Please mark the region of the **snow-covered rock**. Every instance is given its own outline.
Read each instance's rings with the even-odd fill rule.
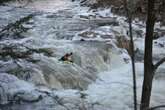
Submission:
[[[129,41],[128,32],[128,24],[125,17],[118,16],[111,13],[111,9],[102,9],[87,11],[88,8],[78,6],[67,0],[58,1],[59,4],[55,6],[48,0],[43,0],[40,2],[36,0],[34,4],[30,4],[27,8],[30,8],[44,12],[38,13],[31,19],[21,25],[24,27],[30,28],[25,32],[21,34],[25,37],[18,39],[4,39],[0,43],[18,45],[19,48],[13,49],[17,54],[29,50],[21,47],[24,45],[32,49],[48,49],[48,53],[42,52],[38,52],[31,53],[28,57],[30,58],[11,58],[10,55],[5,56],[5,60],[1,57],[0,66],[0,70],[2,74],[0,74],[0,105],[2,105],[2,110],[33,110],[31,109],[40,110],[94,110],[107,110],[111,109],[116,110],[130,110],[133,108],[132,87],[132,77],[131,62],[129,54],[125,49],[128,45]],[[158,70],[155,78],[153,88],[154,86],[151,105],[164,104],[164,91],[163,86],[164,80],[164,64]],[[133,32],[135,44],[135,49],[140,60],[141,61],[144,51],[144,44],[143,46],[145,31],[145,24],[137,19],[133,21]],[[161,38],[154,41],[154,59],[157,60],[164,55],[164,42],[163,28],[161,28]],[[143,73],[143,62],[138,62],[136,65],[137,79],[138,101],[140,102]],[[58,61],[62,56],[73,51],[73,56],[74,64],[68,64]],[[159,31],[160,27],[158,23],[155,28]],[[47,1],[49,6],[50,4],[50,10],[45,4]],[[60,6],[63,5],[60,9],[54,8]],[[42,7],[35,5],[39,3]],[[9,13],[12,17],[15,15]],[[57,1],[53,0],[53,4]],[[11,73],[7,75],[5,72]],[[78,89],[84,90],[80,92]],[[2,21],[6,22],[3,18]],[[11,11],[13,14],[14,10]]]
[[[96,109],[95,106],[100,106],[99,107],[106,110],[109,110],[105,107],[100,105],[94,104],[96,105],[94,106],[86,101],[85,101],[78,90],[64,90],[56,91],[50,90],[46,88],[42,87],[38,88],[33,85],[22,80],[20,80],[16,77],[15,76],[4,73],[0,73],[0,109],[3,110],[27,110],[31,109],[40,110],[46,109],[47,110],[53,110],[51,109],[58,110],[77,110],[81,109],[94,110],[98,110],[98,107]]]
[[[0,94],[1,98],[0,96],[1,101],[0,99],[0,104],[5,104],[12,103],[12,101],[18,100],[18,101],[20,100],[33,101],[38,99],[39,97],[41,95],[35,92],[35,88],[33,84],[30,84],[22,80],[20,80],[16,77],[15,76],[4,73],[0,73],[0,85],[1,85],[0,90],[1,92]]]

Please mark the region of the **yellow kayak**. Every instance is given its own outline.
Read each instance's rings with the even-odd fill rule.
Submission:
[[[63,61],[64,63],[69,64],[73,64],[73,62],[67,61]]]

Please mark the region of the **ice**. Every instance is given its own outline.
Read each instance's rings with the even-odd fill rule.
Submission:
[[[35,99],[41,94],[35,91],[37,85],[38,91],[50,94],[54,97],[57,96],[65,99],[64,102],[74,102],[74,104],[78,104],[82,99],[80,100],[81,94],[85,94],[84,100],[92,104],[96,103],[113,110],[133,110],[133,87],[131,63],[130,56],[125,49],[118,48],[116,44],[117,40],[117,36],[121,36],[125,39],[129,40],[128,31],[128,24],[125,17],[118,16],[111,13],[111,9],[105,9],[91,10],[87,7],[82,7],[77,4],[77,2],[72,3],[71,1],[67,0],[37,0],[25,7],[28,8],[44,12],[44,14],[36,15],[32,20],[31,30],[24,35],[29,37],[19,40],[5,40],[0,43],[7,44],[25,44],[33,48],[50,48],[53,52],[53,56],[48,57],[43,54],[34,54],[30,57],[42,60],[36,64],[25,64],[28,62],[19,61],[18,64],[29,68],[35,72],[31,73],[32,78],[27,82],[19,79],[12,75],[2,74],[0,75],[3,80],[6,78],[12,78],[12,82],[10,82],[9,87],[3,83],[5,86],[7,91],[11,94],[22,91],[26,93],[21,96],[25,99]],[[136,52],[140,54],[141,59],[136,62],[137,87],[138,99],[138,105],[140,101],[143,76],[143,65],[144,46],[145,24],[137,19],[133,20],[133,32]],[[164,63],[159,69],[154,80],[151,102],[151,106],[162,104],[165,102],[164,92],[165,94],[164,84]],[[163,34],[161,38],[154,40],[153,51],[155,62],[165,56],[165,38]],[[114,25],[99,26],[94,23],[89,24],[88,20],[104,19],[106,18],[114,19],[118,23]],[[57,61],[60,57],[69,52],[73,52],[74,64],[67,64]],[[9,66],[10,68],[14,68],[15,66],[11,67],[12,61],[4,62],[0,61],[1,65]],[[53,99],[45,95],[45,102],[54,104]],[[155,27],[158,29],[164,29],[158,22]],[[80,35],[87,32],[84,38]],[[48,89],[49,87],[55,89],[55,90]],[[6,99],[3,96],[4,104]],[[28,27],[30,26],[25,24],[23,25]],[[83,89],[83,91],[77,90],[78,89]],[[79,40],[84,39],[84,42]],[[38,105],[41,106],[42,102]],[[2,68],[1,71],[5,71]],[[103,110],[103,108],[99,109]]]

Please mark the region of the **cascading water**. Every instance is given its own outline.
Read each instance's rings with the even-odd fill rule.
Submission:
[[[110,9],[99,11],[102,13],[90,11],[89,12],[87,7],[80,7],[77,2],[72,3],[70,0],[37,0],[30,3],[26,8],[15,8],[9,6],[0,6],[0,20],[2,23],[0,26],[0,31],[3,31],[0,35],[0,81],[0,107],[2,104],[2,110],[10,110],[11,108],[14,110],[27,110],[32,109],[39,110],[43,109],[47,110],[51,109],[60,110],[107,110],[111,109],[116,110],[132,110],[132,82],[130,58],[126,50],[117,47],[124,47],[129,42],[118,41],[122,40],[126,41],[129,40],[127,33],[128,27],[124,17],[116,16],[110,13]],[[135,40],[135,47],[139,48],[141,41],[139,37],[143,37],[144,31],[144,25],[139,23],[133,25],[134,29]],[[137,63],[138,83],[138,91],[141,91],[142,73],[143,69],[141,67],[143,63]],[[73,64],[69,63],[69,64],[59,61],[62,56],[71,52],[73,53]],[[162,54],[164,49],[162,46],[160,54]],[[163,69],[158,72],[162,73]],[[139,24],[143,26],[139,28]],[[157,95],[153,98],[157,99]],[[12,98],[15,102],[11,102]]]
[[[110,62],[110,49],[113,47],[105,42],[97,41],[80,41],[72,40],[75,34],[85,29],[90,27],[92,28],[98,26],[94,23],[88,24],[89,21],[78,18],[75,9],[70,10],[66,10],[69,4],[66,4],[69,2],[64,0],[65,1],[61,1],[59,5],[56,9],[52,10],[55,13],[45,12],[35,12],[34,16],[28,19],[19,25],[27,29],[26,32],[20,32],[19,36],[24,36],[19,39],[14,39],[16,38],[11,39],[12,35],[8,35],[9,39],[4,40],[4,42],[9,42],[8,47],[12,45],[15,49],[16,55],[20,52],[23,54],[28,54],[29,50],[34,52],[28,56],[23,59],[17,59],[19,60],[11,59],[7,59],[14,63],[6,62],[9,67],[6,71],[4,66],[3,72],[7,72],[11,74],[15,74],[18,77],[27,81],[32,82],[37,85],[45,85],[49,87],[57,89],[68,88],[86,89],[89,84],[95,81],[96,77],[99,72],[106,71],[108,70]],[[66,64],[62,62],[58,61],[58,59],[67,53],[71,53],[69,52],[73,52],[73,58],[74,64]],[[39,3],[43,4],[44,1],[37,1],[32,4],[29,4],[28,8],[32,8],[35,4],[39,2]],[[42,11],[40,7],[36,7],[35,11],[36,10]],[[57,10],[59,6],[65,8]],[[10,67],[11,65],[15,65],[15,67]],[[21,9],[17,8],[16,12]],[[17,42],[12,42],[15,40]],[[15,34],[15,31],[12,33]]]

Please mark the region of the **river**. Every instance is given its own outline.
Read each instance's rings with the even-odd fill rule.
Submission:
[[[38,0],[31,2],[26,6],[22,8],[12,6],[17,6],[20,4],[8,3],[8,6],[0,6],[1,15],[0,20],[2,22],[0,28],[2,32],[1,36],[0,47],[5,53],[4,57],[1,57],[0,63],[1,73],[9,73],[18,77],[20,79],[13,78],[17,83],[12,83],[18,85],[21,89],[17,88],[11,89],[10,94],[16,94],[24,100],[34,100],[41,95],[44,99],[38,102],[30,103],[24,102],[20,105],[17,103],[10,106],[15,110],[28,110],[34,107],[37,110],[75,110],[79,109],[88,110],[111,110],[109,109],[118,110],[132,110],[133,106],[132,84],[131,61],[129,55],[125,49],[119,48],[117,44],[118,40],[121,36],[127,36],[123,38],[126,42],[129,39],[127,35],[128,25],[125,21],[124,17],[117,16],[112,14],[109,9],[98,12],[91,11],[88,7],[81,7],[78,1],[73,2],[70,0]],[[137,69],[138,93],[138,102],[140,99],[140,94],[142,82],[143,62],[136,62]],[[73,51],[73,64],[67,64],[57,60],[65,54]],[[137,47],[141,45],[137,44],[141,42],[138,37],[139,36],[143,36],[145,24],[140,29],[139,22],[133,26],[137,28],[135,32]],[[162,103],[164,99],[163,97],[157,96],[157,92],[164,93],[159,91],[161,86],[157,88],[153,98],[154,99],[153,104]],[[63,105],[59,104],[57,96],[61,98]],[[159,48],[162,51],[157,55],[164,54],[164,48]],[[155,85],[163,82],[163,80],[155,81]],[[27,90],[31,92],[21,93],[20,90],[25,91]],[[21,86],[18,80],[24,81]],[[13,54],[7,52],[11,49]],[[137,31],[138,30],[142,31],[140,35]],[[11,109],[9,108],[4,107],[4,110]],[[57,98],[54,103],[53,97]],[[2,75],[4,78],[9,76]],[[79,97],[83,94],[84,97]],[[154,101],[159,99],[159,102]]]

